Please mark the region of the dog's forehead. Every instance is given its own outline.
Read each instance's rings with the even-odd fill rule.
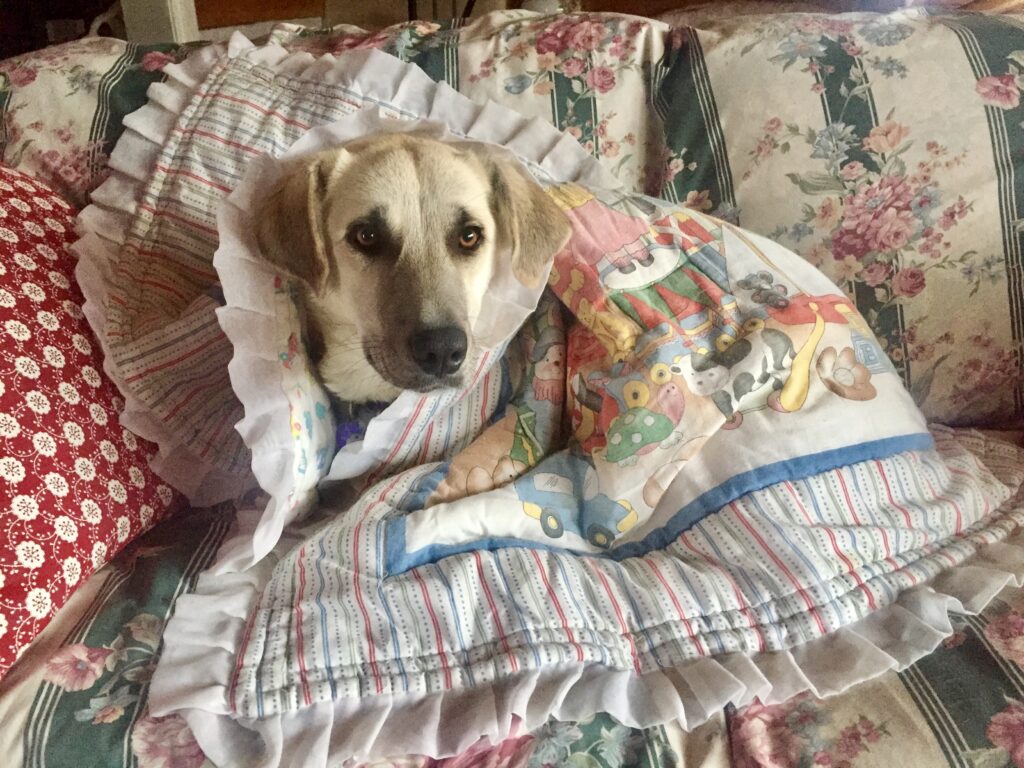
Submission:
[[[467,210],[478,214],[488,209],[491,187],[489,176],[483,164],[471,153],[460,151],[442,142],[425,140],[409,140],[372,143],[353,153],[352,160],[338,184],[353,202],[358,201],[367,207],[377,207],[395,215],[426,208],[436,211],[446,208]]]

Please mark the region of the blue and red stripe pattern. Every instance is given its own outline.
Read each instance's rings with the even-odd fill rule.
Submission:
[[[1024,479],[1017,448],[971,433],[935,428],[935,450],[912,451],[841,467],[796,482],[782,481],[740,497],[680,535],[665,548],[622,561],[533,548],[506,548],[462,554],[381,579],[377,532],[424,469],[409,470],[377,485],[357,506],[282,561],[254,613],[239,653],[240,665],[231,697],[237,716],[252,717],[301,709],[308,695],[313,702],[375,694],[422,694],[453,690],[560,665],[592,665],[644,674],[711,654],[784,650],[825,635],[892,603],[896,595],[959,564],[985,545],[1002,540],[1024,521],[1024,511],[1012,502]],[[325,622],[315,602],[330,593],[332,611]],[[892,482],[910,476],[928,478],[926,483]]]

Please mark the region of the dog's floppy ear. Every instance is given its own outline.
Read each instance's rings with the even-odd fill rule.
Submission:
[[[318,294],[322,293],[327,284],[331,269],[324,208],[329,182],[340,169],[346,152],[342,151],[322,153],[299,165],[287,174],[257,212],[256,225],[257,242],[264,258],[282,272],[304,281]]]
[[[491,207],[497,223],[502,241],[511,249],[513,270],[517,278],[528,286],[536,286],[548,261],[565,245],[571,233],[570,225],[564,213],[536,181],[531,177],[513,160],[487,153],[484,160],[490,171],[492,190]]]

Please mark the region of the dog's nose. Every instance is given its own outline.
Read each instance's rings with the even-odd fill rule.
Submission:
[[[438,377],[451,375],[457,372],[464,362],[467,350],[468,340],[464,331],[456,326],[444,326],[446,327],[422,329],[414,333],[409,340],[409,346],[411,357],[424,372],[432,376]]]

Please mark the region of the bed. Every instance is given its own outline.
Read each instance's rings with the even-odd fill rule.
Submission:
[[[468,26],[420,21],[372,33],[279,26],[269,41],[287,50],[321,54],[373,48],[389,52],[477,101],[489,99],[560,127],[624,184],[771,236],[818,266],[851,295],[929,420],[956,428],[980,428],[992,443],[1021,446],[1017,255],[1017,116],[1024,23],[1017,17],[906,11],[888,15],[783,15],[707,21],[694,28],[613,15],[575,16],[569,24],[517,12],[490,15]],[[163,455],[156,476],[142,475],[145,455],[156,448],[120,434],[106,437],[94,415],[86,442],[108,488],[113,481],[134,495],[87,529],[91,509],[11,512],[6,559],[1,562],[6,652],[0,691],[0,740],[11,764],[81,765],[85,754],[104,765],[203,765],[208,761],[183,718],[150,716],[146,698],[163,631],[179,597],[192,591],[252,498],[217,505],[187,504],[162,483],[193,491]],[[633,729],[602,713],[578,722],[551,721],[441,760],[397,755],[374,765],[750,765],[1024,765],[1021,657],[1024,599],[1019,587],[1007,586],[980,611],[952,602],[935,621],[932,653],[907,667],[822,699],[807,691],[778,702],[728,706],[688,733],[677,724]],[[4,163],[32,176],[12,188],[38,198],[43,182],[78,209],[108,175],[124,118],[146,104],[146,90],[176,68],[195,47],[172,44],[143,46],[92,38],[3,63]],[[841,163],[853,182],[865,152],[903,159],[889,167],[887,189],[841,195],[828,176]],[[26,531],[48,549],[45,560],[61,563],[40,582],[22,580],[36,551],[22,547]],[[48,591],[59,610],[40,609],[12,629],[31,589]],[[1019,583],[1024,561],[1005,543],[1003,584]],[[865,257],[895,244],[905,260],[900,268]],[[229,420],[203,439],[240,444]],[[886,228],[870,224],[880,198],[892,212]],[[124,395],[105,383],[107,408],[121,410]],[[63,537],[56,518],[70,518],[81,532]],[[8,277],[34,272],[10,256]],[[125,461],[108,461],[105,439]],[[71,234],[44,247],[69,247]],[[72,261],[60,262],[70,282]],[[85,483],[80,465],[67,468]],[[23,206],[4,203],[12,217]],[[866,227],[846,226],[859,215]]]

